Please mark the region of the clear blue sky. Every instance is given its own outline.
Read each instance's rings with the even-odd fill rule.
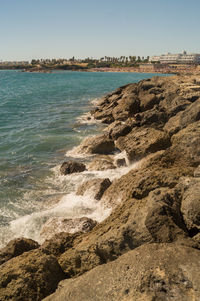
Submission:
[[[200,52],[200,36],[199,32],[200,26],[200,0],[148,0],[0,0],[0,60],[29,60],[33,58],[68,58],[74,56],[78,58],[88,57],[117,56],[126,55],[124,56],[135,55],[145,56],[169,52],[176,53],[185,50],[189,52]]]

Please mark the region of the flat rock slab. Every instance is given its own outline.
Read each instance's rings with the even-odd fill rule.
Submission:
[[[163,301],[168,300],[179,300],[183,301],[194,300],[200,300],[200,251],[177,243],[175,244],[150,244],[144,245],[119,257],[117,260],[95,268],[87,273],[75,279],[65,280],[61,282],[60,287],[54,294],[44,299],[46,301],[100,301],[104,300],[115,301],[119,300],[122,301],[142,300],[146,301],[159,300]]]

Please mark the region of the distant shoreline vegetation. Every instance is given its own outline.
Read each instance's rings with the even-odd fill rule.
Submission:
[[[130,56],[110,57],[106,56],[99,59],[89,58],[81,59],[77,59],[73,57],[69,59],[34,59],[30,62],[26,61],[10,61],[4,62],[0,61],[0,69],[3,70],[7,69],[16,70],[22,70],[26,72],[42,72],[47,73],[56,70],[85,71],[94,72],[125,72],[158,73],[184,73],[199,72],[199,64],[183,64],[173,63],[173,64],[158,62],[153,62],[149,56],[145,57],[135,56]]]

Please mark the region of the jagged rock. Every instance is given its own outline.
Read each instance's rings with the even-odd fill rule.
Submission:
[[[195,169],[194,173],[194,177],[199,178],[200,176],[200,165]]]
[[[176,244],[150,244],[144,245],[119,257],[116,261],[100,266],[85,274],[75,279],[66,280],[62,281],[59,289],[52,295],[45,299],[45,301],[62,301],[66,300],[73,301],[80,301],[85,300],[89,301],[98,300],[108,300],[112,301],[121,300],[125,301],[134,300],[148,301],[157,300],[180,300],[184,301],[200,299],[200,252],[196,249],[175,243]]]
[[[140,107],[142,111],[145,111],[153,108],[155,104],[156,104],[160,101],[159,100],[156,96],[156,95],[152,93],[148,94],[144,93],[140,93],[139,95],[140,101]]]
[[[57,257],[59,256],[66,251],[71,248],[73,248],[74,244],[80,243],[81,239],[82,232],[77,232],[72,234],[64,232],[60,232],[52,236],[51,239],[47,239],[41,246],[40,248],[42,252],[49,255],[51,254]]]
[[[97,154],[107,154],[111,153],[115,150],[115,146],[114,141],[109,138],[108,135],[104,134],[105,135],[99,135],[94,137],[90,137],[85,139],[80,146],[80,151],[84,153]]]
[[[10,260],[2,265],[0,271],[0,291],[1,301],[9,300],[13,300],[17,301],[22,300],[40,300],[45,297],[54,292],[58,284],[65,276],[55,257],[51,255],[47,255],[41,252],[41,250],[32,250]]]
[[[114,108],[112,113],[115,120],[125,120],[129,117],[134,115],[135,113],[139,112],[139,101],[134,94],[130,96],[123,97],[119,102],[118,100],[118,105]]]
[[[105,179],[97,178],[95,179],[89,180],[85,182],[81,185],[79,186],[77,191],[77,195],[84,195],[87,191],[87,193],[92,194],[92,195],[96,200],[100,200],[103,194],[106,190],[111,184],[111,181],[107,178]]]
[[[92,219],[86,217],[70,219],[69,218],[57,217],[53,217],[48,220],[43,226],[40,233],[40,236],[45,238],[46,239],[50,239],[54,234],[62,232],[74,233],[79,231],[86,232],[90,231],[97,223],[97,222],[92,220]]]
[[[114,127],[114,128],[110,130],[109,134],[112,139],[115,140],[122,136],[124,136],[128,134],[131,130],[131,126],[127,124],[120,124]]]
[[[133,128],[131,132],[127,135],[125,137],[121,137],[117,139],[116,143],[116,147],[120,149],[121,151],[125,150],[129,159],[133,161],[134,160],[138,160],[142,158],[148,154],[151,153],[155,152],[159,150],[165,149],[170,146],[170,140],[169,136],[165,132],[151,128]]]
[[[172,135],[183,129],[189,125],[190,124],[200,120],[200,99],[199,99],[193,103],[189,106],[183,111],[180,112],[176,115],[169,119],[164,128],[164,129]]]
[[[35,249],[39,248],[39,244],[31,239],[23,238],[18,238],[10,241],[4,248],[0,250],[0,265],[7,261],[24,253],[25,252]]]
[[[185,223],[187,227],[190,232],[191,236],[195,235],[198,232],[200,232],[200,179],[194,179],[194,180],[190,182],[186,191],[184,192],[182,200],[181,209]]]
[[[74,161],[69,161],[65,162],[61,165],[60,170],[61,174],[65,175],[79,172],[82,172],[86,170],[86,166],[82,163]]]
[[[145,111],[146,112],[139,113],[135,115],[135,120],[139,122],[140,126],[153,126],[156,128],[162,128],[167,120],[167,116],[165,112],[161,111],[160,112],[157,108],[153,108],[153,109]]]
[[[171,151],[173,152],[173,151],[179,154],[180,160],[184,160],[187,165],[191,167],[197,167],[200,163],[200,121],[188,125],[185,129],[184,129],[178,132],[177,134],[173,135],[171,139],[172,143]]]
[[[107,156],[99,156],[95,158],[88,166],[88,170],[89,170],[93,171],[91,170],[101,171],[109,169],[114,169],[117,167],[114,164],[113,159],[111,157]]]

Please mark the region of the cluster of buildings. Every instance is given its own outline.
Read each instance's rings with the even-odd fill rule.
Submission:
[[[27,61],[0,61],[0,66],[24,66],[29,64],[29,62]]]
[[[158,56],[154,56],[150,57],[149,61],[152,62],[158,62],[162,64],[200,64],[200,54],[194,53],[187,53],[185,50],[183,53],[177,54],[172,54],[170,53]]]

